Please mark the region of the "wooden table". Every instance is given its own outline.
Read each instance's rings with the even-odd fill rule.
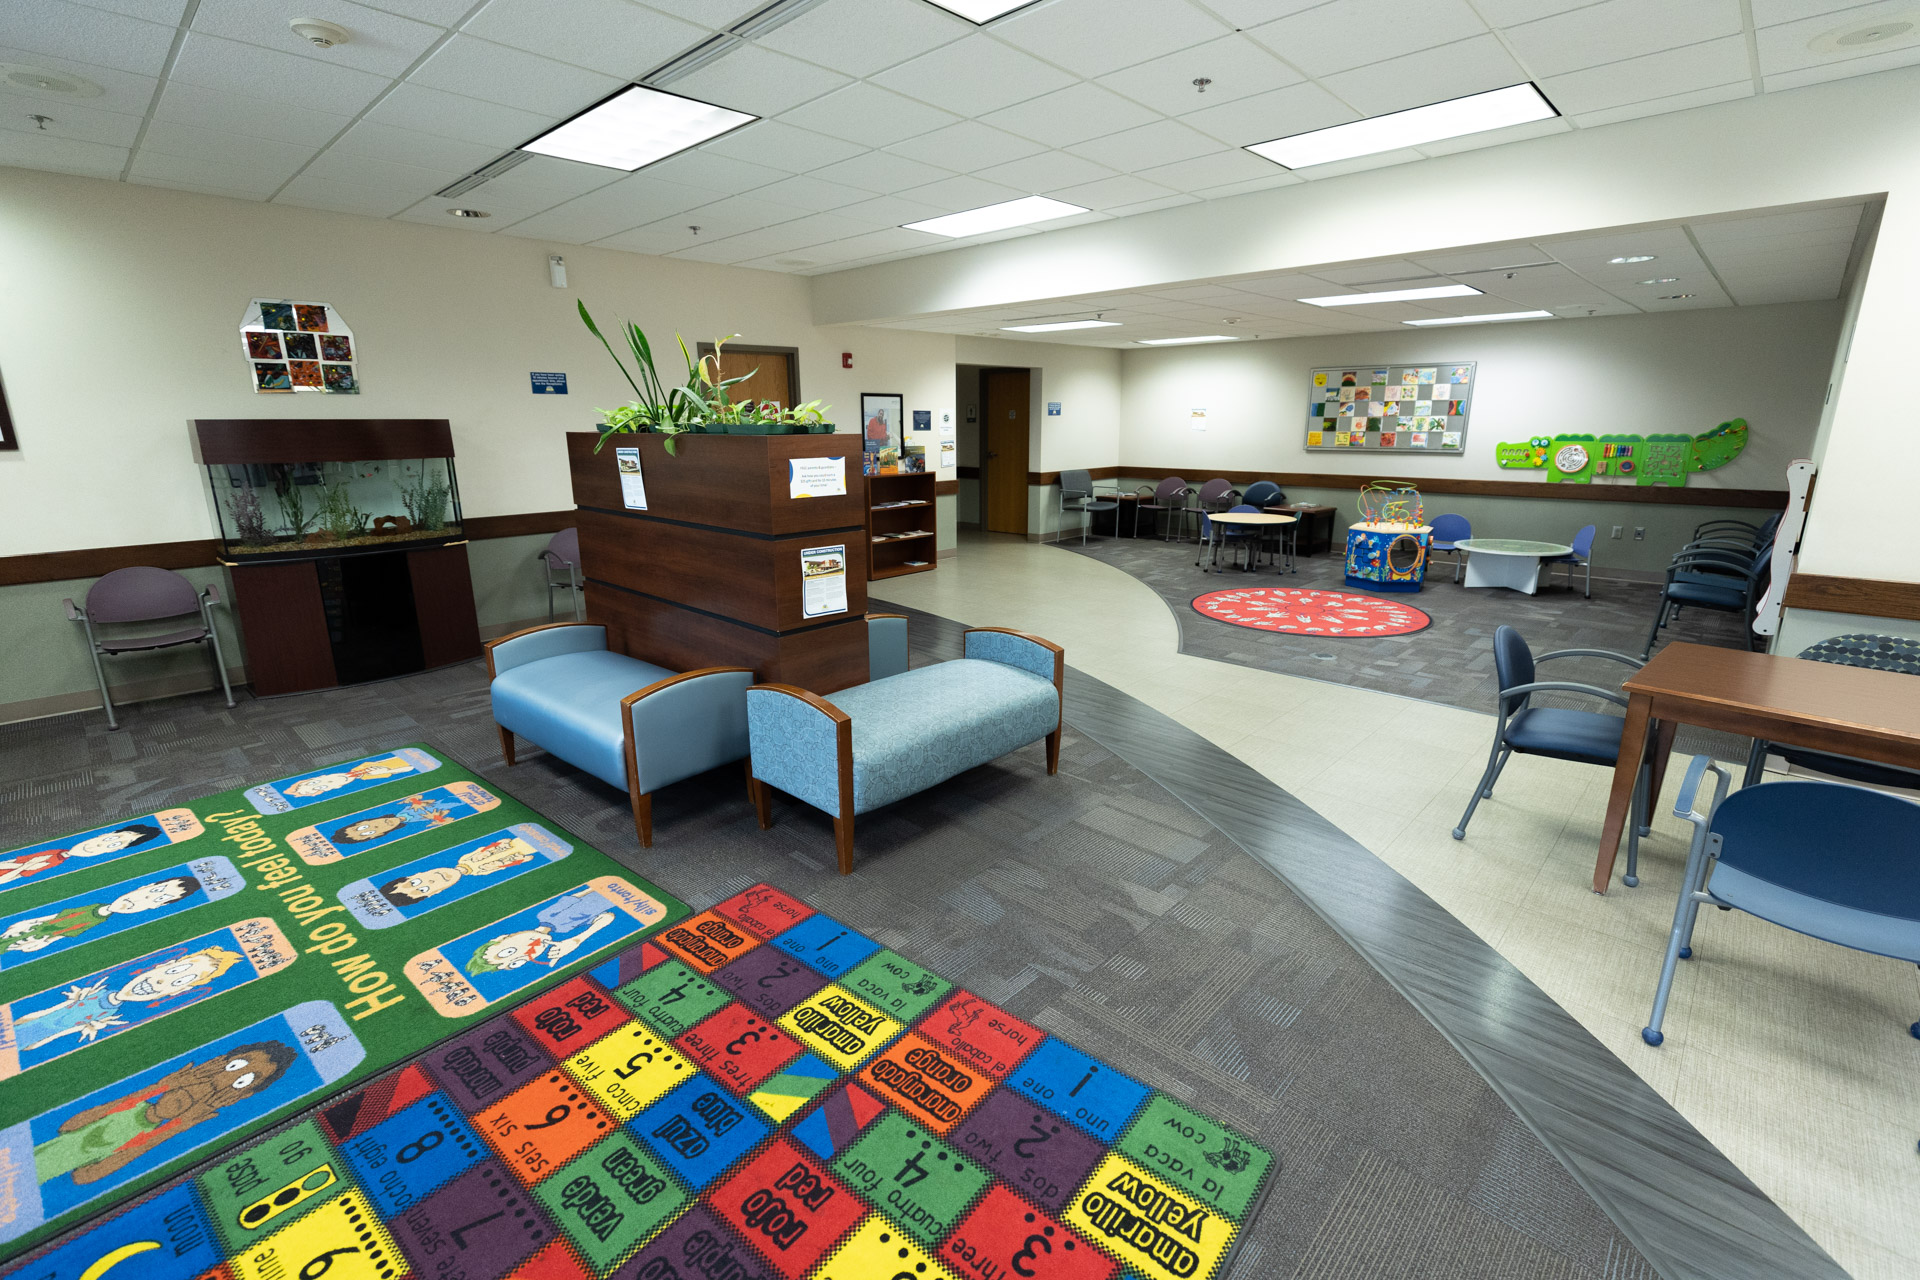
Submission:
[[[1910,675],[1675,641],[1623,684],[1629,702],[1593,878],[1594,892],[1605,893],[1626,822],[1635,776],[1649,746],[1653,752],[1653,793],[1657,797],[1677,726],[1684,723],[1920,770],[1920,705]]]
[[[1309,556],[1316,552],[1316,529],[1322,529],[1320,521],[1324,518],[1324,549],[1331,552],[1334,546],[1334,533],[1336,524],[1337,508],[1331,505],[1295,504],[1265,507],[1265,511],[1293,516],[1301,521],[1301,528],[1295,532],[1296,553]],[[1307,546],[1303,551],[1298,548],[1297,544],[1302,533],[1306,534]]]
[[[1294,516],[1254,512],[1221,512],[1207,514],[1206,518],[1210,523],[1210,535],[1208,543],[1212,553],[1211,566],[1217,568],[1217,554],[1221,539],[1218,529],[1224,525],[1259,527],[1279,527],[1296,523]],[[1249,571],[1252,566],[1252,556],[1249,560]]]

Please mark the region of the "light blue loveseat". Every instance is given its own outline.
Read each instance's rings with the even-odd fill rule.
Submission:
[[[651,794],[659,788],[748,756],[746,693],[754,677],[748,668],[718,667],[679,673],[608,650],[605,626],[567,621],[533,628],[490,642],[486,647],[493,713],[507,765],[515,765],[515,734],[610,785],[628,791],[640,844],[651,846]]]
[[[1064,649],[1023,632],[978,627],[965,632],[965,657],[890,675],[822,697],[786,684],[753,685],[746,694],[750,754],[749,785],[762,830],[771,827],[771,788],[823,810],[834,819],[839,871],[852,872],[853,818],[919,792],[1024,745],[1045,739],[1048,774],[1057,773],[1062,719]]]

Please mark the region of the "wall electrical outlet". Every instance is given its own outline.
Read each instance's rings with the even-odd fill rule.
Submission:
[[[1645,527],[1635,527],[1633,536],[1636,541],[1644,540],[1646,532]]]
[[[1623,526],[1612,526],[1611,535],[1611,539],[1618,540],[1622,537],[1623,530]]]

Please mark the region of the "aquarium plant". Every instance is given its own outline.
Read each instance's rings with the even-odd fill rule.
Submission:
[[[341,540],[360,536],[364,533],[368,514],[359,510],[354,503],[346,479],[341,479],[326,487],[317,521],[335,538]]]
[[[237,493],[230,496],[228,502],[229,515],[233,522],[238,541],[243,544],[258,545],[267,543],[270,538],[265,516],[256,491],[251,485],[246,485]]]
[[[283,486],[277,488],[283,520],[283,526],[289,535],[296,539],[303,537],[316,517],[306,514],[301,488],[289,478],[283,481]]]
[[[422,532],[444,528],[450,497],[450,487],[443,477],[430,474],[424,469],[418,473],[408,471],[398,487],[401,499],[413,528]]]

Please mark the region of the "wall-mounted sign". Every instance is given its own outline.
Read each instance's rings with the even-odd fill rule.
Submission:
[[[912,414],[912,430],[917,431],[929,431],[932,427],[932,418],[931,411],[914,410]]]
[[[358,354],[352,333],[336,309],[322,303],[253,299],[242,319],[240,333],[254,388],[259,393],[316,392],[352,395],[360,390],[357,369]]]
[[[1061,416],[1061,402],[1048,402],[1046,410],[1047,416]]]
[[[1191,431],[1204,432],[1206,428],[1207,410],[1203,408],[1191,409],[1189,422]]]
[[[567,375],[563,372],[530,372],[531,390],[533,394],[551,394],[564,395],[568,394]]]
[[[847,612],[846,545],[841,544],[802,549],[801,553],[803,594],[803,616],[808,618]]]
[[[847,495],[846,460],[843,456],[790,459],[789,499],[797,499]]]

